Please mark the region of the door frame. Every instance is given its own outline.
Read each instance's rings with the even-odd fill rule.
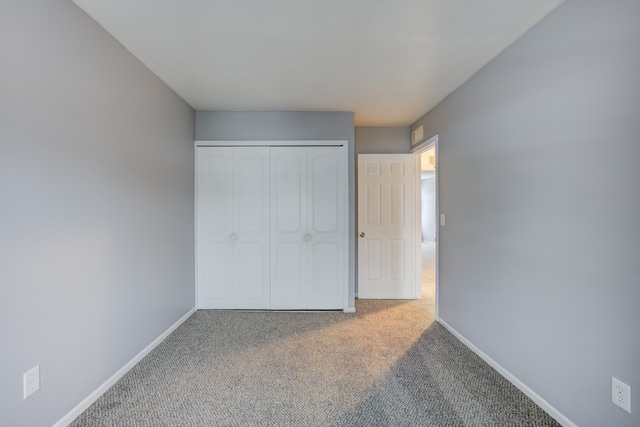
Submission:
[[[416,258],[415,263],[416,267],[415,271],[416,275],[416,291],[419,296],[421,294],[422,272],[422,252],[421,247],[422,243],[421,212],[421,154],[435,147],[436,164],[435,173],[435,208],[436,212],[435,219],[436,223],[435,232],[435,313],[436,320],[439,320],[439,270],[440,226],[439,189],[439,174],[440,170],[438,134],[411,148],[410,152],[414,157],[415,189],[415,216],[416,220],[414,223],[415,228]]]
[[[342,184],[343,190],[341,196],[344,208],[342,221],[344,229],[342,240],[344,259],[341,274],[343,282],[343,312],[355,312],[355,300],[349,298],[349,290],[355,287],[355,282],[350,282],[349,271],[349,247],[351,232],[349,225],[350,212],[349,197],[348,140],[343,140],[194,140],[194,230],[195,278],[194,282],[195,292],[194,300],[196,309],[198,309],[198,258],[197,208],[197,178],[198,174],[197,161],[198,147],[227,147],[292,146],[311,147],[333,146],[341,148],[341,166],[338,179]]]

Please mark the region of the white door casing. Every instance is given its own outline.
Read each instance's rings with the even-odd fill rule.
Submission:
[[[415,200],[421,200],[421,155],[430,149],[435,147],[435,184],[436,188],[435,201],[436,224],[435,231],[435,301],[435,310],[436,320],[439,320],[439,265],[440,229],[444,224],[440,224],[439,195],[439,175],[441,170],[441,166],[438,158],[439,154],[439,138],[437,134],[410,149],[415,160],[414,164],[415,168],[414,172],[415,176]],[[420,204],[416,204],[414,211],[417,219],[415,223],[416,281],[417,292],[421,292],[422,267],[421,246],[421,208]]]
[[[358,298],[367,299],[417,299],[421,296],[416,292],[415,278],[414,187],[414,160],[412,155],[408,154],[381,155],[377,154],[360,154],[358,158]]]

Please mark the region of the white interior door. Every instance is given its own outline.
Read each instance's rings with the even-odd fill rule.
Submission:
[[[236,240],[231,242],[234,248],[233,264],[234,276],[234,308],[255,309],[268,309],[270,303],[269,262],[270,240],[269,205],[270,201],[269,166],[269,147],[235,147],[234,188],[234,225]]]
[[[342,277],[343,265],[345,257],[342,239],[344,235],[344,223],[341,219],[345,208],[341,194],[340,149],[336,147],[325,147],[321,148],[307,148],[307,155],[308,174],[307,182],[307,201],[308,221],[307,232],[308,294],[307,309],[337,309],[343,307],[342,300],[344,281]]]
[[[197,155],[197,227],[198,231],[197,242],[198,257],[197,262],[198,308],[217,308],[221,307],[230,308],[233,304],[233,289],[230,285],[233,281],[232,259],[233,255],[233,248],[227,240],[233,230],[232,210],[233,204],[233,148],[198,148]]]
[[[360,154],[358,160],[358,298],[369,299],[415,299],[420,297],[415,291],[414,257],[414,189],[413,156],[409,154],[383,155],[368,154]]]
[[[263,142],[255,141],[239,147],[230,147],[226,144],[197,147],[196,196],[197,294],[199,309],[343,309],[348,306],[348,264],[346,260],[348,243],[347,156],[346,145],[328,145],[324,140],[317,146],[296,146],[290,143],[282,146],[262,146]]]
[[[265,309],[269,307],[269,147],[199,147],[197,154],[197,254],[198,308],[243,309]]]
[[[283,309],[306,308],[307,299],[306,290],[307,265],[305,236],[307,228],[307,159],[306,149],[285,147],[273,147],[271,154],[271,185],[272,189],[271,212],[271,309]]]
[[[336,147],[308,148],[302,147],[273,147],[271,153],[271,184],[272,188],[271,211],[271,309],[343,309],[343,292],[346,285],[343,277],[344,259],[344,200],[341,196],[341,150]]]

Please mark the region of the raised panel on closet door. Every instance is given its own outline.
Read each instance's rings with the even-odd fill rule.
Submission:
[[[210,308],[231,307],[233,303],[233,288],[228,284],[233,283],[233,246],[229,245],[228,237],[233,231],[233,209],[234,153],[232,148],[218,148],[200,147],[197,151],[197,192],[196,196],[197,204],[197,254],[198,304],[199,308]]]
[[[306,204],[307,194],[307,180],[306,149],[297,147],[272,147],[271,152],[271,309],[298,309],[305,308],[307,298],[305,285],[307,273],[306,268],[305,234],[307,223],[307,208]]]
[[[198,308],[243,309],[269,309],[269,147],[199,147],[197,153],[197,222]]]
[[[320,148],[308,148],[308,219],[309,223],[308,230],[310,236],[308,244],[308,309],[329,309],[342,307],[342,299],[343,286],[341,276],[343,256],[342,237],[344,232],[341,217],[344,211],[343,200],[340,196],[340,166],[341,162],[339,147],[324,147]]]
[[[251,309],[264,309],[269,308],[269,203],[269,147],[236,147],[234,151],[235,159],[235,184],[234,193],[235,199],[234,222],[237,238],[234,244],[235,277],[234,296],[234,308]]]
[[[343,222],[340,215],[344,213],[343,201],[340,195],[340,150],[335,147],[310,148],[306,147],[278,147],[271,150],[272,222],[271,244],[272,250],[271,292],[271,308],[276,309],[342,309],[343,281],[340,276],[343,259]]]

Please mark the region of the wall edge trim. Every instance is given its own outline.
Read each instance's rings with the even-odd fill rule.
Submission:
[[[196,311],[196,307],[192,308],[159,336],[110,377],[52,426],[55,427],[66,427],[90,406],[131,369],[164,340]]]
[[[577,425],[529,387],[514,375],[481,350],[449,324],[438,316],[437,321],[467,347],[482,359],[529,398],[563,426],[566,427],[578,427]]]

